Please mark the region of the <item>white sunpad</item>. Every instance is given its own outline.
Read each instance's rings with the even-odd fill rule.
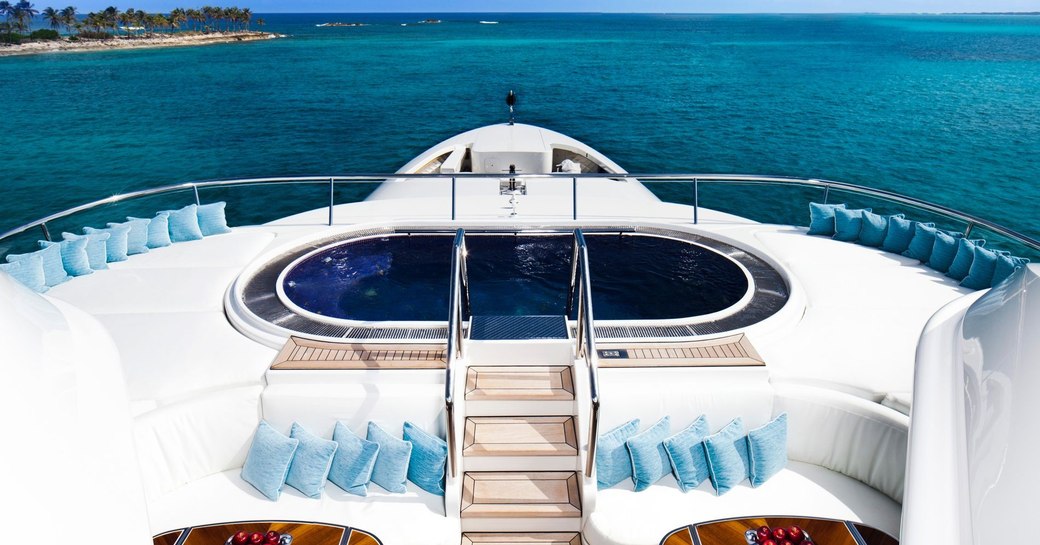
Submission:
[[[102,270],[86,276],[75,278],[50,290],[46,295],[65,301],[93,315],[122,313],[135,314],[181,312],[223,311],[223,296],[227,288],[240,272],[240,267],[219,268],[134,268]]]
[[[643,492],[634,492],[630,479],[610,489],[597,491],[596,508],[583,528],[583,535],[589,543],[600,545],[644,545],[659,542],[670,532],[687,525],[727,518],[758,516],[810,516],[862,522],[895,536],[899,535],[901,508],[899,504],[877,490],[852,478],[819,466],[791,461],[782,471],[757,488],[752,488],[747,479],[722,496],[717,496],[707,480],[695,490],[683,494],[670,474]]]
[[[199,240],[179,242],[166,247],[151,249],[148,253],[129,256],[128,260],[110,264],[111,268],[119,270],[143,268],[244,267],[275,240],[275,234],[269,230],[257,228],[234,229],[231,233],[210,236]]]

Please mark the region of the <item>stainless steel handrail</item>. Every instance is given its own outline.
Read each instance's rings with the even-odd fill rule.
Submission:
[[[456,476],[456,459],[455,455],[456,435],[454,420],[454,363],[462,355],[463,311],[463,299],[468,300],[468,283],[465,266],[465,229],[457,229],[453,245],[451,264],[452,275],[449,290],[449,306],[448,337],[446,351],[445,390],[445,404],[447,423],[446,429],[448,448],[448,463],[452,477]]]
[[[694,183],[694,222],[698,220],[700,184],[711,183],[746,185],[780,185],[821,188],[825,201],[833,189],[907,205],[934,213],[965,224],[967,234],[977,227],[982,227],[1011,239],[1036,251],[1040,251],[1040,240],[983,218],[942,205],[890,191],[836,181],[779,176],[728,174],[581,173],[546,173],[542,174],[516,174],[517,179],[570,179],[575,186],[575,198],[577,198],[576,179],[599,179],[628,180],[655,183]],[[479,173],[433,174],[364,174],[325,176],[258,178],[198,181],[170,185],[115,195],[61,211],[14,228],[0,234],[0,240],[40,227],[49,238],[46,223],[88,210],[133,199],[181,191],[193,191],[197,202],[199,189],[270,184],[328,184],[330,188],[329,211],[334,207],[334,188],[337,183],[373,183],[397,179],[423,179],[442,180],[499,178],[492,175]],[[455,197],[452,193],[452,211],[455,206]],[[577,211],[575,207],[573,219],[577,219]]]
[[[588,254],[587,246],[581,229],[576,229],[574,233],[576,262],[578,271],[577,286],[578,295],[577,324],[577,356],[586,360],[588,370],[591,407],[589,437],[589,447],[585,471],[587,476],[591,477],[593,472],[598,438],[599,415],[600,401],[598,379],[598,355],[596,347]]]

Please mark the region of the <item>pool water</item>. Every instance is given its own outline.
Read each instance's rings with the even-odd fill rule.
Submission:
[[[318,315],[361,321],[447,321],[449,309],[450,260],[453,236],[420,234],[363,239],[333,246],[305,257],[287,271],[281,283],[285,294],[293,304]],[[745,272],[732,259],[698,245],[660,236],[605,234],[587,234],[594,311],[596,320],[657,320],[701,316],[726,309],[741,300],[750,287]],[[574,239],[568,235],[468,234],[466,239],[472,313],[478,315],[563,315],[566,309]]]

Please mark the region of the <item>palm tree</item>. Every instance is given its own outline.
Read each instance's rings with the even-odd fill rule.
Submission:
[[[106,28],[111,29],[115,34],[118,28],[119,11],[115,6],[108,6],[101,14],[104,20]]]
[[[262,32],[262,30],[265,24],[265,20],[262,18],[256,18],[256,23]]]
[[[31,26],[31,21],[39,12],[34,5],[27,0],[21,0],[14,7],[15,17],[18,27],[24,31],[28,31]]]
[[[128,36],[129,36],[131,29],[136,21],[136,10],[133,8],[129,8],[118,16],[118,23],[123,26]]]
[[[240,11],[240,17],[241,21],[245,23],[246,30],[249,30],[250,25],[252,18],[252,13],[250,8],[245,8]]]
[[[3,15],[5,18],[7,32],[9,36],[11,32],[11,26],[10,22],[14,15],[14,6],[10,2],[6,0],[2,0],[0,3],[0,15]]]
[[[185,9],[181,8],[177,8],[170,11],[168,18],[169,22],[171,26],[179,30],[180,30],[182,26],[187,20],[187,13]]]
[[[61,12],[60,12],[52,7],[46,7],[42,13],[44,18],[49,24],[52,29],[57,29],[61,27],[63,23]]]
[[[192,24],[193,29],[197,31],[199,30],[200,23],[205,22],[205,17],[199,9],[189,9],[186,14],[188,19]]]
[[[76,8],[72,6],[69,6],[61,10],[62,21],[66,28],[69,33],[71,33],[72,27],[77,23],[76,16]]]

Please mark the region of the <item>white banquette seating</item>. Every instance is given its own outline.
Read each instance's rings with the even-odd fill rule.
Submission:
[[[860,521],[898,537],[906,458],[908,417],[888,407],[845,393],[808,386],[770,384],[765,368],[722,369],[714,368],[688,369],[600,369],[601,404],[601,433],[636,417],[644,430],[665,415],[670,416],[672,433],[680,431],[701,414],[706,414],[713,433],[739,415],[748,429],[759,427],[783,411],[788,414],[788,466],[757,489],[746,481],[719,497],[707,481],[697,489],[683,494],[670,474],[643,492],[634,492],[630,479],[612,488],[595,492],[594,507],[588,514],[582,533],[591,545],[644,545],[658,543],[668,532],[689,524],[734,517],[796,515]]]
[[[369,371],[272,371],[267,374],[267,388],[247,388],[193,401],[191,410],[169,406],[138,418],[136,429],[138,447],[142,462],[152,530],[157,533],[176,528],[223,521],[273,519],[325,522],[359,528],[377,536],[385,545],[442,544],[457,545],[460,527],[457,517],[446,517],[443,498],[426,493],[409,482],[407,494],[392,494],[371,483],[368,497],[351,496],[329,482],[321,498],[309,498],[287,485],[278,501],[270,501],[239,477],[255,428],[261,417],[286,434],[294,421],[328,439],[338,419],[363,438],[370,419],[400,438],[402,423],[407,420],[444,437],[443,371],[398,371],[378,376]]]

